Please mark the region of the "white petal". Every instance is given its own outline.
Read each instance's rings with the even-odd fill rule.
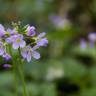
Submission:
[[[31,57],[32,57],[30,52],[28,52],[27,57],[27,61],[30,62],[31,61]]]

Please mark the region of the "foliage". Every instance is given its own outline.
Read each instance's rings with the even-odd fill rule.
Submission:
[[[4,24],[5,26],[9,27],[10,22],[15,21],[19,21],[23,22],[22,25],[24,25],[28,23],[31,25],[36,26],[36,31],[40,32],[44,31],[48,34],[47,35],[49,41],[49,45],[45,48],[40,49],[41,56],[42,56],[40,60],[36,61],[37,60],[33,60],[29,63],[26,62],[25,67],[24,65],[25,70],[24,71],[26,83],[28,94],[30,96],[96,96],[96,64],[96,46],[93,47],[95,48],[90,48],[89,45],[88,34],[91,32],[96,32],[96,0],[0,0],[0,23]],[[7,70],[2,67],[2,65],[6,62],[0,59],[0,96],[14,96],[15,92],[14,82],[13,77],[12,68]],[[86,41],[87,46],[88,45],[85,49],[82,49],[80,45],[80,39],[82,39],[83,37]],[[22,93],[21,82],[19,82],[19,92],[20,96],[22,96]]]

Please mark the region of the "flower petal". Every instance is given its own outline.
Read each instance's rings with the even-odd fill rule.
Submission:
[[[88,36],[89,40],[94,41],[96,41],[96,33],[94,32],[90,33]]]
[[[0,49],[0,55],[3,55],[4,53],[4,49]]]
[[[21,49],[21,54],[24,59],[27,57],[27,51],[23,49],[22,51]]]
[[[12,39],[9,37],[10,38],[6,38],[6,42],[8,43],[12,43]]]
[[[13,29],[8,28],[7,31],[8,33],[12,35],[18,32],[16,30],[15,28]]]
[[[4,53],[3,56],[4,59],[8,61],[9,59],[10,61],[11,57],[8,53]]]
[[[15,43],[14,42],[12,46],[14,49],[18,49],[19,48],[19,44]]]
[[[9,64],[4,64],[3,67],[6,68],[10,68],[13,67]]]
[[[33,51],[32,56],[36,59],[40,59],[40,53],[36,52],[38,51]]]
[[[80,45],[81,49],[85,49],[86,47],[86,41],[83,39],[80,40]]]
[[[16,36],[21,39],[23,39],[23,35],[19,34]]]
[[[0,24],[0,29],[4,30],[4,28],[2,24]]]
[[[35,50],[39,48],[41,46],[36,45],[34,46],[33,46],[32,50]]]
[[[25,41],[23,41],[20,43],[20,47],[23,48],[24,48],[26,44]]]
[[[39,34],[38,37],[39,39],[44,37],[46,34],[47,33],[43,32]]]
[[[28,52],[27,57],[28,58],[26,58],[29,63],[31,60],[32,55],[30,54],[32,53]]]
[[[27,34],[29,36],[34,36],[36,34],[35,29],[35,27],[33,26],[28,26],[27,31],[28,31]]]
[[[95,42],[91,40],[90,41],[90,48],[94,48]]]
[[[0,24],[0,37],[4,36],[5,32],[5,30],[2,24]]]
[[[46,46],[48,44],[48,40],[45,38],[44,38],[39,41],[37,43],[38,46]]]

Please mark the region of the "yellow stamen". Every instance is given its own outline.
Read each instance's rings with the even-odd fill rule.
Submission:
[[[19,39],[16,40],[17,44],[18,43],[22,41]]]

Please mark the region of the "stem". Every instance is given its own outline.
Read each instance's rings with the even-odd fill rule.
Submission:
[[[16,77],[17,77],[16,69],[16,65],[14,61],[16,59],[12,58],[13,69],[14,77],[15,85],[16,91],[15,89],[16,93],[16,96],[18,96],[18,81]],[[13,57],[12,50],[10,46],[9,47],[9,52],[12,57]]]
[[[18,81],[16,77],[17,77],[16,70],[17,72],[16,67],[16,65],[13,60],[13,64],[14,68],[13,67],[14,71],[13,69],[14,73],[14,78],[16,90],[16,96],[18,96]]]
[[[26,86],[24,78],[23,72],[20,65],[19,64],[18,68],[22,82],[23,86],[23,96],[27,96],[26,87]]]
[[[20,52],[21,54],[20,49],[19,47],[19,51],[18,49],[20,58],[19,59],[20,65],[18,65],[18,68],[22,82],[23,86],[23,96],[27,96],[26,86],[24,78],[24,77],[23,73],[24,75],[23,70],[24,70],[22,66],[22,62]]]

